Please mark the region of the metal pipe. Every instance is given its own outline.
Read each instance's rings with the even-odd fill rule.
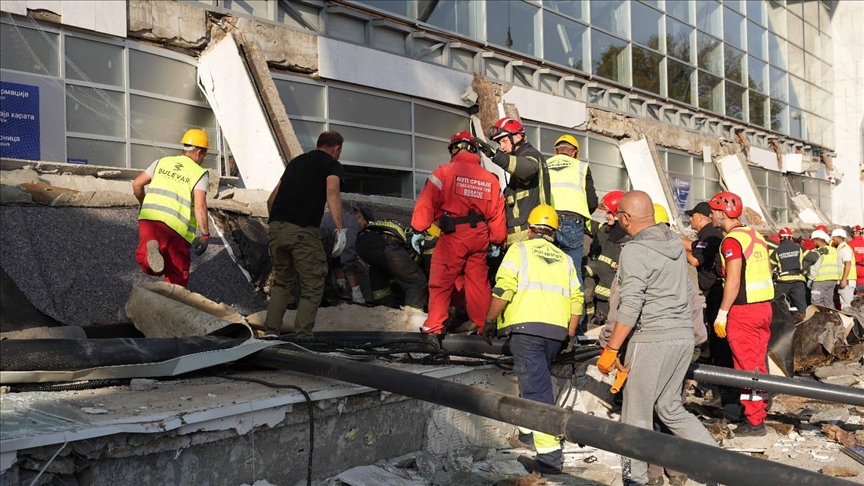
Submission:
[[[593,416],[457,383],[375,365],[310,354],[303,354],[281,349],[270,348],[259,352],[248,358],[253,364],[265,367],[299,372],[356,384],[390,392],[554,435],[562,435],[570,442],[584,444],[635,459],[671,468],[696,477],[726,484],[760,486],[794,484],[802,486],[851,485],[848,481],[753,457]]]
[[[377,343],[400,340],[421,340],[421,335],[416,332],[389,332],[367,331],[327,331],[319,332],[315,331],[315,338],[357,345]],[[475,352],[502,355],[509,355],[509,347],[506,339],[493,339],[491,347],[481,336],[453,334],[445,337],[442,342],[443,350],[450,352]]]

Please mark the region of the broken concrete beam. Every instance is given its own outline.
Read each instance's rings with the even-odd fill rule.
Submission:
[[[314,331],[374,331],[397,332],[419,332],[419,326],[412,319],[412,312],[380,306],[374,307],[364,307],[355,305],[343,304],[338,306],[324,307],[318,309]],[[293,326],[296,310],[288,309],[283,318],[281,332],[286,333],[294,332]],[[266,317],[266,311],[262,311],[246,317],[249,324],[252,328],[263,329]]]
[[[218,304],[199,294],[190,291],[180,286],[163,282],[154,282],[134,285],[125,309],[127,315],[132,321],[137,329],[147,337],[181,337],[206,335],[233,323],[245,324],[243,317],[224,304]]]
[[[203,47],[207,42],[207,13],[205,9],[182,2],[172,2],[161,0],[128,0],[128,33],[130,37],[143,39],[186,49]]]
[[[254,40],[260,47],[260,53],[267,64],[302,74],[310,74],[318,72],[318,37],[312,34],[295,30],[254,19],[246,18],[232,18],[230,20],[247,40]]]
[[[500,101],[502,92],[502,86],[491,81],[481,76],[475,74],[471,86],[473,90],[477,95],[477,102],[479,109],[478,116],[480,120],[482,128],[482,136],[484,139],[489,128],[499,119],[498,105]]]

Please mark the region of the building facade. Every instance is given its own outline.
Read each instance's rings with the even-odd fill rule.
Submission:
[[[630,188],[637,175],[628,172],[615,136],[585,128],[593,110],[660,122],[679,130],[747,144],[747,169],[766,213],[778,224],[796,223],[798,211],[791,197],[804,193],[837,223],[858,224],[864,219],[861,175],[864,122],[864,35],[857,26],[864,20],[864,3],[827,1],[659,0],[650,1],[474,0],[252,0],[68,2],[59,7],[53,1],[2,1],[0,76],[5,90],[29,96],[4,96],[2,111],[34,115],[4,130],[3,157],[140,169],[178,148],[177,139],[186,127],[203,126],[218,143],[205,164],[232,176],[230,146],[220,135],[219,125],[197,85],[194,65],[213,23],[227,16],[254,20],[259,26],[313,37],[316,59],[313,63],[293,62],[288,48],[283,59],[271,59],[275,83],[303,149],[311,149],[320,130],[333,129],[345,135],[346,191],[414,199],[431,171],[445,160],[448,136],[471,125],[469,87],[474,74],[514,88],[529,140],[547,155],[560,133],[576,134],[600,192]],[[683,208],[721,190],[725,178],[700,147],[684,148],[656,140],[660,171]],[[133,30],[142,8],[173,19],[158,29]]]

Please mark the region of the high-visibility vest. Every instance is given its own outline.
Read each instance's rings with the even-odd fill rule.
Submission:
[[[564,154],[559,154],[547,159],[553,206],[556,211],[568,211],[581,215],[586,218],[586,224],[590,217],[586,193],[586,183],[588,167],[588,163]]]
[[[541,237],[537,237],[514,244],[507,251],[496,276],[495,293],[503,289],[503,293],[497,296],[509,301],[497,328],[507,333],[516,332],[541,336],[562,340],[566,337],[571,315],[581,314],[584,299],[572,259],[552,243]]]
[[[788,240],[785,240],[771,250],[771,260],[777,271],[778,281],[784,282],[805,281],[803,273],[803,261],[806,250],[795,243]]]
[[[839,258],[837,250],[829,245],[827,245],[815,250],[822,255],[822,257],[817,276],[813,280],[816,282],[839,281],[841,275],[838,262]]]
[[[774,298],[774,289],[770,264],[768,246],[764,238],[757,232],[751,228],[744,226],[738,226],[727,233],[726,238],[733,238],[741,245],[743,257],[742,266],[741,284],[739,294],[736,298],[735,304],[749,304],[769,301]],[[725,257],[721,251],[721,257],[724,268],[726,267]]]
[[[389,233],[398,238],[407,245],[408,241],[405,231],[399,222],[394,220],[377,220],[375,221],[368,222],[367,226],[365,230],[371,230]]]
[[[157,162],[153,176],[146,193],[139,215],[139,220],[147,220],[163,222],[190,243],[194,240],[196,231],[198,227],[193,208],[193,189],[207,171],[190,158],[184,155],[163,157]]]
[[[508,183],[503,192],[505,200],[505,211],[507,222],[507,245],[509,246],[528,238],[528,228],[527,219],[531,211],[537,206],[543,204],[551,204],[551,189],[549,185],[549,175],[545,157],[527,141],[509,156],[507,165],[502,168],[511,175]],[[526,182],[512,175],[519,164],[519,158],[526,158],[535,160],[538,164],[538,172]]]
[[[857,280],[857,273],[856,264],[855,253],[852,248],[845,241],[837,246],[838,272],[838,277],[842,277],[843,273],[844,266],[844,262],[840,260],[839,251],[845,247],[849,248],[851,255],[851,263],[849,272],[846,279],[853,281],[853,282]]]

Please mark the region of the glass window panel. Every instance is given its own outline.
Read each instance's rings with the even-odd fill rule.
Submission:
[[[419,137],[415,137],[415,163],[417,169],[433,170],[442,164],[448,162],[450,158],[449,154],[447,150],[448,142],[427,139]]]
[[[698,79],[699,107],[705,109],[721,114],[723,111],[723,92],[721,78],[711,75],[701,70],[698,74]]]
[[[525,131],[525,137],[528,141],[532,143],[540,139],[539,131],[539,127],[535,126],[527,125],[527,123],[524,127]]]
[[[134,95],[130,96],[130,118],[131,138],[159,142],[177,144],[185,131],[191,128],[204,128],[211,140],[215,140],[217,133],[217,122],[211,110],[204,108]]]
[[[692,52],[692,41],[694,29],[667,16],[666,29],[666,53],[670,56],[689,63],[693,63]]]
[[[357,0],[357,2],[367,5],[371,7],[406,17],[408,16],[408,1],[400,0],[396,1],[390,0]]]
[[[821,85],[829,90],[829,92],[833,92],[834,76],[833,67],[823,62],[821,63],[822,67],[822,81]]]
[[[341,158],[345,161],[381,165],[405,167],[410,168],[412,163],[411,152],[411,136],[353,127],[343,126],[331,123],[329,128],[338,132],[346,139]]]
[[[352,17],[330,13],[327,18],[327,33],[336,38],[341,39],[360,44],[366,44],[365,21]]]
[[[66,85],[66,129],[70,132],[75,132],[120,137],[125,136],[125,101],[123,93],[72,85]]]
[[[663,17],[662,13],[654,9],[637,2],[632,2],[631,7],[632,11],[631,16],[632,17],[631,38],[634,42],[658,51],[660,50],[660,35],[662,27]]]
[[[787,33],[786,9],[782,2],[775,0],[769,0],[766,4],[769,30],[783,37],[786,37]]]
[[[345,178],[343,192],[367,195],[403,198],[409,199],[413,198],[414,181],[413,173],[409,171],[403,171],[344,165]]]
[[[804,50],[795,46],[789,43],[788,48],[788,58],[789,72],[800,77],[804,77]]]
[[[747,22],[747,47],[748,53],[762,59],[767,59],[765,46],[766,40],[767,30],[757,24],[751,22]]]
[[[415,198],[418,196],[424,187],[429,177],[430,173],[419,172],[415,172],[414,176]]]
[[[750,123],[764,127],[767,127],[766,116],[766,105],[768,98],[763,94],[751,90],[749,93],[749,119]]]
[[[805,1],[800,3],[804,4],[803,5],[803,19],[808,22],[818,27],[819,23],[819,9],[818,5],[822,2],[812,1]]]
[[[539,36],[539,8],[524,2],[508,2],[500,8],[486,8],[487,19],[486,26],[487,42],[533,56],[539,56],[537,41]],[[507,47],[508,39],[508,31],[511,45]]]
[[[751,56],[748,56],[748,87],[749,87],[763,93],[767,93],[768,89],[768,86],[766,82],[766,77],[767,65],[766,63]]]
[[[588,2],[568,0],[544,0],[543,4],[546,8],[569,16],[584,21],[588,21],[587,16],[587,10],[584,5]]]
[[[763,8],[764,0],[746,0],[746,12],[747,18],[759,24],[764,26],[766,19]]]
[[[269,18],[268,0],[223,0],[223,6],[236,12],[263,18]]]
[[[544,11],[544,60],[560,64],[581,71],[586,71],[583,49],[587,47],[587,27],[581,24]]]
[[[805,106],[806,96],[806,84],[802,79],[792,76],[788,79],[790,80],[789,89],[789,102],[795,107],[801,108]]]
[[[473,21],[470,0],[442,0],[436,3],[428,0],[421,0],[418,6],[420,21],[425,21],[434,26],[467,36],[475,37],[472,33],[472,29]]]
[[[665,0],[665,11],[671,16],[679,20],[692,24],[691,13],[691,2],[688,0]]]
[[[739,48],[744,48],[745,32],[745,22],[743,16],[729,8],[724,8],[724,19],[723,23],[724,27],[724,41],[725,41]]]
[[[175,149],[167,148],[149,145],[131,144],[131,168],[144,170],[155,161],[163,157],[175,155],[179,152]]]
[[[769,70],[770,74],[770,91],[771,97],[787,102],[788,102],[788,77],[786,72],[771,66]]]
[[[789,109],[788,105],[772,100],[770,105],[771,113],[771,130],[786,134],[789,134]]]
[[[694,104],[692,98],[692,81],[694,76],[695,68],[686,65],[669,59],[667,61],[668,97],[689,104]]]
[[[317,122],[298,120],[291,120],[292,127],[297,137],[301,147],[305,151],[310,151],[316,148],[317,140],[320,134],[326,130],[326,125],[321,122]],[[353,143],[353,141],[349,141],[348,143]]]
[[[706,199],[712,197],[717,194],[723,191],[721,185],[717,182],[705,180],[705,191]]]
[[[809,54],[805,54],[805,73],[807,81],[816,84],[821,84],[822,64],[818,58]]]
[[[744,109],[744,98],[746,95],[746,89],[733,83],[726,82],[726,115],[743,121],[745,116]]]
[[[831,11],[824,1],[819,1],[819,27],[821,31],[826,32],[830,32],[830,17]]]
[[[101,84],[124,86],[123,47],[78,38],[67,35],[65,40],[66,64],[66,77],[69,78]]]
[[[414,128],[415,132],[442,138],[448,139],[454,134],[463,130],[468,130],[470,121],[467,117],[417,104],[414,104]]]
[[[472,72],[474,68],[474,58],[475,54],[473,52],[456,49],[450,49],[450,66],[455,69],[467,72]]]
[[[591,165],[592,176],[597,190],[606,192],[614,190],[627,190],[629,181],[626,169],[610,167],[602,165]]]
[[[273,79],[281,100],[288,114],[307,117],[326,118],[324,95],[325,87],[314,85],[294,82],[278,79]]]
[[[746,61],[746,57],[744,52],[733,47],[725,43],[725,65],[724,67],[725,77],[739,83],[744,83],[744,65]]]
[[[769,42],[768,46],[769,48],[769,60],[771,64],[784,69],[787,67],[787,50],[786,48],[787,44],[785,40],[772,33],[769,33],[768,38]]]
[[[610,1],[604,0],[592,0],[590,3],[591,25],[602,29],[613,34],[623,37],[628,37],[627,2],[620,0],[614,0]]]
[[[667,153],[667,163],[668,171],[677,173],[683,175],[692,175],[692,161],[691,157],[673,153]]]
[[[200,102],[206,103],[206,99],[197,84],[196,67],[191,64],[133,49],[129,49],[130,76],[128,85],[132,89]]]
[[[803,113],[799,110],[794,108],[790,110],[789,120],[790,127],[788,133],[793,137],[797,138],[801,138],[804,134],[804,124]]]
[[[799,0],[788,0],[785,2],[789,11],[790,12],[800,17],[803,17],[803,4],[802,6],[803,1]]]
[[[59,76],[58,50],[59,36],[53,33],[24,28],[6,24],[0,24],[0,68],[46,75]]]
[[[282,2],[277,3],[277,16],[276,21],[280,23],[288,25],[298,29],[308,30],[308,25],[316,30],[320,30],[320,10],[316,7],[295,1],[291,1],[290,5],[299,15],[301,22],[294,18],[295,13],[289,11],[284,8]]]
[[[406,42],[405,35],[403,32],[380,27],[375,27],[373,34],[373,46],[382,50],[399,54],[405,54],[406,50]]]
[[[627,48],[629,44],[625,41],[592,29],[591,35],[592,43],[592,73],[624,84],[628,84],[628,80],[629,62]]]
[[[755,167],[751,166],[750,168],[751,176],[755,184],[760,188],[767,188],[767,170],[763,168],[759,167]]]
[[[716,167],[713,163],[701,163],[704,170],[704,178],[714,181],[719,181],[720,179],[719,174]],[[717,192],[712,192],[710,193],[706,193],[706,195],[712,195]]]
[[[95,165],[124,168],[127,167],[125,149],[125,143],[67,137],[67,161],[74,161],[74,163],[81,163],[85,161],[89,165]]]
[[[720,5],[715,0],[701,0],[696,3],[696,25],[698,29],[708,33],[716,37],[721,37],[723,34],[721,16],[722,14]]]
[[[623,167],[623,163],[621,157],[619,148],[616,144],[600,140],[593,138],[589,139],[589,154],[591,162],[593,162],[618,167]]]
[[[804,21],[795,15],[787,15],[787,39],[796,45],[803,47],[804,45]]]
[[[818,29],[810,24],[804,23],[804,45],[805,51],[816,56],[820,56],[820,38]]]
[[[821,57],[823,61],[833,65],[833,42],[831,38],[826,36],[822,36],[821,41]]]
[[[411,108],[408,102],[379,96],[336,88],[329,88],[329,106],[331,119],[379,127],[409,131],[411,130]]]
[[[544,128],[540,128],[540,137],[538,149],[545,154],[550,154],[554,153],[555,141],[561,136],[566,133],[559,130]]]
[[[633,87],[652,92],[656,94],[660,94],[661,78],[661,62],[664,56],[634,45],[632,46],[633,64]]]
[[[714,74],[723,74],[723,44],[717,39],[698,31],[697,36],[697,52],[698,66]]]

